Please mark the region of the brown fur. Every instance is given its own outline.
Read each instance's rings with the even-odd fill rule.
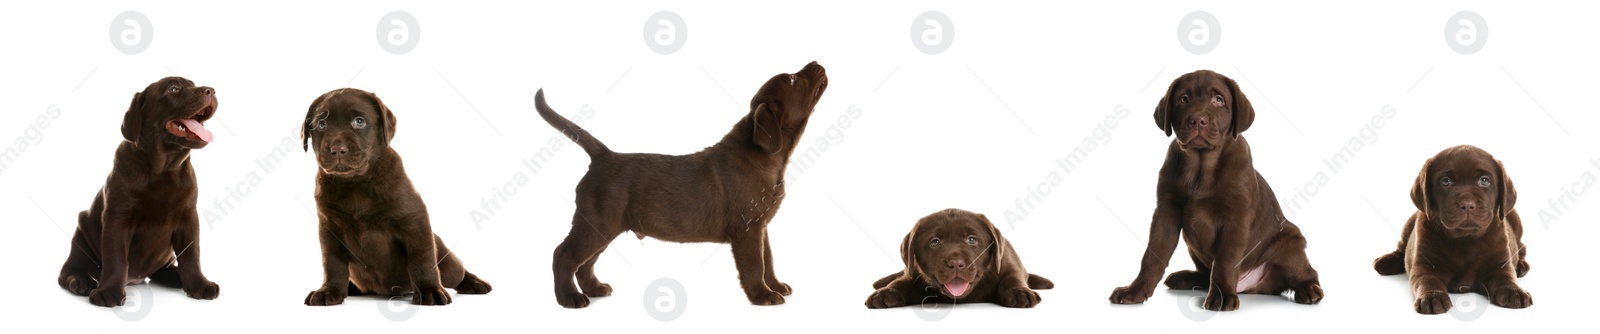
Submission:
[[[1317,304],[1323,296],[1317,273],[1310,265],[1305,253],[1306,241],[1298,228],[1283,216],[1275,195],[1263,177],[1254,169],[1249,145],[1241,134],[1251,126],[1255,113],[1235,81],[1214,72],[1202,70],[1181,76],[1173,82],[1155,110],[1155,123],[1169,135],[1176,133],[1159,174],[1156,209],[1153,215],[1149,242],[1137,277],[1127,286],[1114,289],[1109,301],[1118,304],[1142,304],[1152,293],[1158,279],[1167,266],[1181,234],[1197,269],[1172,273],[1164,283],[1171,289],[1209,289],[1203,305],[1207,310],[1230,311],[1239,308],[1238,293],[1277,294],[1293,289],[1295,303]],[[1246,273],[1259,275],[1259,284],[1244,290],[1238,284]]]
[[[310,105],[303,124],[302,135],[304,149],[314,148],[319,167],[315,197],[319,222],[318,230],[325,278],[322,287],[309,293],[304,304],[317,306],[341,304],[348,295],[412,295],[412,303],[420,305],[447,305],[453,300],[443,287],[452,287],[460,294],[484,294],[491,291],[491,285],[464,269],[463,264],[432,231],[426,207],[407,176],[398,153],[388,145],[396,131],[396,116],[374,94],[357,89],[343,88],[324,93]]]
[[[60,272],[57,284],[74,294],[87,296],[93,305],[110,307],[123,305],[128,284],[142,284],[147,277],[160,284],[181,288],[192,298],[209,300],[218,297],[219,286],[205,277],[200,266],[199,217],[196,209],[197,185],[190,159],[191,150],[206,147],[208,142],[184,134],[176,120],[193,119],[203,123],[215,114],[217,103],[214,88],[200,87],[182,77],[168,77],[152,83],[134,96],[120,128],[125,140],[116,148],[112,171],[88,210],[80,212],[69,255]]]
[[[958,209],[947,209],[924,217],[917,222],[901,243],[901,255],[905,266],[903,270],[886,276],[873,283],[874,293],[867,298],[867,308],[888,308],[927,303],[957,303],[986,302],[1008,307],[1032,308],[1042,300],[1034,289],[1051,289],[1055,285],[1050,280],[1027,272],[1011,244],[984,215]],[[955,296],[946,284],[959,279],[970,286],[960,296]]]
[[[568,237],[554,250],[552,265],[556,301],[566,308],[588,307],[591,297],[609,296],[613,289],[593,275],[598,256],[616,236],[627,231],[672,242],[709,242],[730,243],[742,288],[751,303],[759,305],[780,305],[793,290],[776,279],[773,269],[773,258],[766,228],[785,196],[782,178],[789,158],[828,82],[823,67],[813,62],[794,74],[775,74],[751,100],[750,112],[718,143],[699,152],[681,156],[613,152],[586,131],[556,113],[546,104],[542,89],[536,95],[537,110],[546,121],[585,149],[591,159],[589,170],[576,186],[576,208]]]
[[[1452,308],[1448,292],[1475,292],[1489,297],[1492,304],[1509,308],[1525,308],[1532,305],[1532,295],[1517,285],[1516,278],[1524,276],[1531,268],[1526,260],[1526,246],[1520,241],[1523,231],[1519,215],[1515,212],[1516,190],[1502,163],[1484,150],[1467,144],[1447,149],[1426,161],[1412,187],[1411,198],[1418,210],[1408,218],[1397,249],[1376,259],[1373,266],[1380,275],[1408,273],[1416,312],[1424,314],[1441,314]]]

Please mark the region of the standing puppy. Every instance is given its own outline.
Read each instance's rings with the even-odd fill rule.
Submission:
[[[348,295],[413,295],[412,303],[419,305],[445,305],[452,302],[444,287],[452,287],[461,294],[486,294],[492,289],[489,283],[466,271],[462,263],[432,231],[425,205],[404,171],[400,157],[389,145],[396,131],[396,117],[374,94],[357,89],[345,88],[331,91],[317,98],[308,109],[302,131],[303,148],[317,147],[316,158],[319,167],[315,197],[319,222],[318,229],[325,277],[324,284],[306,297],[304,304],[316,306],[341,304]]]
[[[542,89],[536,95],[536,106],[541,117],[583,148],[591,158],[589,169],[576,188],[576,209],[569,234],[553,253],[554,292],[557,302],[566,308],[588,307],[589,297],[610,296],[612,288],[595,277],[594,266],[599,254],[622,232],[631,231],[641,238],[648,236],[672,242],[709,242],[730,243],[742,288],[750,302],[757,305],[780,305],[792,289],[775,278],[772,253],[766,228],[785,196],[783,180],[785,166],[828,82],[824,68],[813,61],[798,72],[773,75],[751,100],[749,113],[718,143],[694,154],[676,156],[642,153],[615,153],[586,131],[556,113],[546,104]]]
[[[901,254],[905,267],[902,271],[885,276],[872,284],[875,290],[866,301],[867,308],[888,308],[928,303],[953,303],[986,302],[1014,308],[1032,308],[1042,300],[1034,289],[1052,289],[1054,284],[1050,280],[1027,272],[1011,244],[984,215],[958,209],[946,209],[921,218],[902,241]]]
[[[1172,289],[1208,288],[1203,307],[1209,310],[1230,311],[1239,308],[1239,293],[1276,294],[1293,289],[1295,303],[1317,304],[1323,297],[1317,273],[1310,265],[1305,253],[1306,241],[1298,228],[1283,216],[1275,195],[1263,177],[1254,169],[1249,144],[1240,134],[1251,126],[1256,113],[1235,81],[1212,71],[1201,70],[1181,76],[1172,83],[1154,111],[1155,123],[1169,135],[1178,134],[1169,145],[1167,156],[1159,174],[1156,209],[1153,215],[1149,241],[1138,276],[1127,286],[1114,289],[1109,301],[1118,304],[1142,304],[1149,296],[1168,263],[1181,233],[1197,269],[1172,273],[1164,282]]]
[[[1517,285],[1516,278],[1524,276],[1530,268],[1525,259],[1527,249],[1520,239],[1523,233],[1520,217],[1513,208],[1518,194],[1502,163],[1487,152],[1474,146],[1462,145],[1446,149],[1426,161],[1412,187],[1411,198],[1418,210],[1407,221],[1397,250],[1374,260],[1375,270],[1381,275],[1408,273],[1416,312],[1424,314],[1442,314],[1452,307],[1448,292],[1474,292],[1488,296],[1492,304],[1508,308],[1527,308],[1533,303],[1532,295]]]
[[[141,92],[135,94],[120,126],[124,140],[116,149],[112,170],[100,192],[96,194],[89,210],[80,212],[69,255],[58,276],[58,285],[74,294],[87,295],[91,304],[108,307],[124,305],[126,284],[143,284],[149,277],[156,283],[181,288],[192,298],[209,300],[218,297],[220,287],[201,273],[196,179],[190,159],[190,150],[204,148],[213,138],[202,124],[215,114],[217,103],[214,88],[195,85],[192,81],[179,77],[168,77],[150,84]]]

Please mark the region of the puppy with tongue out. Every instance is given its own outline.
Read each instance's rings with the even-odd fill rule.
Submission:
[[[880,279],[873,284],[875,290],[865,303],[868,308],[887,308],[928,303],[967,303],[978,302],[993,303],[1007,307],[1032,308],[1042,300],[1034,289],[1053,289],[1053,282],[1040,276],[1028,273],[1010,244],[984,215],[958,209],[947,209],[921,218],[902,242],[901,253],[905,268]]]

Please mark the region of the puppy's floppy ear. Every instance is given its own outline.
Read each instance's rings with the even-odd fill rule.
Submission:
[[[900,249],[901,253],[901,258],[905,265],[905,275],[912,277],[916,277],[920,275],[920,269],[916,261],[915,251],[912,246],[916,233],[922,225],[920,220],[904,238]]]
[[[384,141],[384,145],[387,145],[394,137],[397,127],[396,128],[397,119],[390,109],[377,97],[375,93],[368,92],[367,95],[373,105],[374,110],[380,114],[382,119],[380,128]]]
[[[991,236],[992,240],[991,244],[995,249],[991,254],[993,257],[992,262],[994,273],[998,273],[1002,272],[1004,264],[1004,260],[1006,257],[1005,250],[1009,248],[1008,242],[1003,236],[995,225],[983,214],[977,214],[977,219],[986,226]]]
[[[1159,128],[1163,130],[1167,136],[1172,136],[1173,130],[1171,116],[1171,105],[1174,101],[1172,96],[1176,89],[1181,78],[1179,79],[1175,80],[1170,84],[1166,94],[1160,100],[1154,112],[1154,119]]]
[[[1497,166],[1500,181],[1496,203],[1497,215],[1502,219],[1506,217],[1509,212],[1513,210],[1517,197],[1517,192],[1512,181],[1507,174],[1502,161],[1496,160],[1496,168]]]
[[[753,142],[767,152],[776,154],[785,147],[785,138],[782,133],[783,115],[782,111],[775,108],[764,102],[754,106],[750,116],[752,129],[751,134]]]
[[[1247,130],[1253,123],[1255,117],[1255,113],[1251,104],[1243,92],[1234,80],[1230,78],[1225,78],[1225,81],[1232,95],[1232,119],[1230,127],[1230,133],[1236,138],[1238,134]]]
[[[133,97],[130,103],[129,109],[125,113],[124,118],[120,129],[125,140],[135,142],[141,137],[144,126],[144,117],[143,102],[142,92],[137,92]]]
[[[314,100],[309,107],[302,125],[301,135],[303,151],[309,151],[309,141],[311,138],[311,131],[313,127],[313,120],[319,107],[330,94],[329,93],[325,93]]]
[[[1423,213],[1425,217],[1431,215],[1431,201],[1430,203],[1427,189],[1428,173],[1433,159],[1431,158],[1425,162],[1414,183],[1410,193],[1410,196],[1417,209]]]

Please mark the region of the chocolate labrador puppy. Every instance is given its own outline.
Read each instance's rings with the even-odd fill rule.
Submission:
[[[1028,308],[1036,306],[1042,299],[1034,289],[1051,289],[1054,285],[1050,280],[1027,272],[1010,243],[984,215],[953,208],[940,211],[921,218],[902,241],[901,254],[905,267],[903,271],[891,274],[876,281],[873,286],[876,290],[866,301],[867,308],[887,308],[926,303],[954,303],[987,302],[1007,307]]]
[[[1305,253],[1306,241],[1298,228],[1284,217],[1273,191],[1263,177],[1254,169],[1249,144],[1240,134],[1250,127],[1255,116],[1253,108],[1235,81],[1212,71],[1201,70],[1186,74],[1173,81],[1154,111],[1155,123],[1170,136],[1176,133],[1159,174],[1156,209],[1153,215],[1149,241],[1138,276],[1127,286],[1114,289],[1109,301],[1118,304],[1141,304],[1153,293],[1153,289],[1168,264],[1181,233],[1196,268],[1172,273],[1164,284],[1173,289],[1208,288],[1203,307],[1209,310],[1230,311],[1239,308],[1239,293],[1277,294],[1293,289],[1295,303],[1317,304],[1324,296],[1315,270],[1311,267]]]
[[[374,295],[401,296],[411,293],[413,305],[447,305],[453,300],[443,287],[452,287],[461,294],[487,294],[492,288],[489,284],[466,270],[461,262],[432,231],[426,207],[405,172],[399,155],[389,144],[396,132],[396,117],[375,95],[358,89],[342,88],[323,94],[310,105],[302,129],[303,148],[317,147],[316,158],[319,168],[315,197],[325,278],[322,287],[309,293],[303,303],[316,306],[341,304],[348,295]]]
[[[1375,270],[1381,275],[1408,273],[1416,312],[1424,314],[1446,313],[1453,306],[1447,292],[1475,292],[1489,297],[1492,304],[1508,308],[1525,308],[1533,305],[1531,294],[1519,287],[1515,278],[1524,276],[1530,268],[1526,260],[1526,247],[1521,241],[1523,230],[1519,216],[1513,208],[1518,194],[1502,163],[1487,152],[1474,146],[1463,145],[1445,149],[1425,162],[1411,189],[1411,199],[1418,210],[1407,221],[1397,249],[1374,260]]]
[[[204,148],[214,137],[202,124],[215,115],[217,104],[214,88],[195,85],[192,81],[179,77],[167,77],[152,83],[134,96],[121,125],[123,140],[116,149],[112,169],[101,191],[96,194],[89,210],[80,212],[69,255],[59,274],[58,285],[76,295],[87,295],[91,304],[108,307],[124,305],[126,285],[144,283],[146,278],[163,285],[182,288],[188,296],[198,299],[215,299],[219,293],[219,286],[205,277],[200,266],[199,217],[196,209],[197,185],[190,157],[190,150]]]
[[[554,294],[558,303],[567,308],[588,307],[591,297],[609,296],[613,288],[597,279],[593,269],[598,256],[617,235],[630,230],[641,239],[647,236],[674,242],[709,242],[730,243],[742,288],[750,302],[757,305],[780,305],[793,290],[775,277],[767,227],[785,195],[783,177],[789,158],[828,82],[824,68],[813,61],[794,74],[778,74],[769,79],[751,100],[749,113],[718,143],[694,154],[678,156],[613,152],[591,134],[561,116],[546,104],[542,89],[536,95],[537,111],[547,122],[583,148],[591,158],[589,170],[576,186],[576,208],[569,234],[553,253]]]

